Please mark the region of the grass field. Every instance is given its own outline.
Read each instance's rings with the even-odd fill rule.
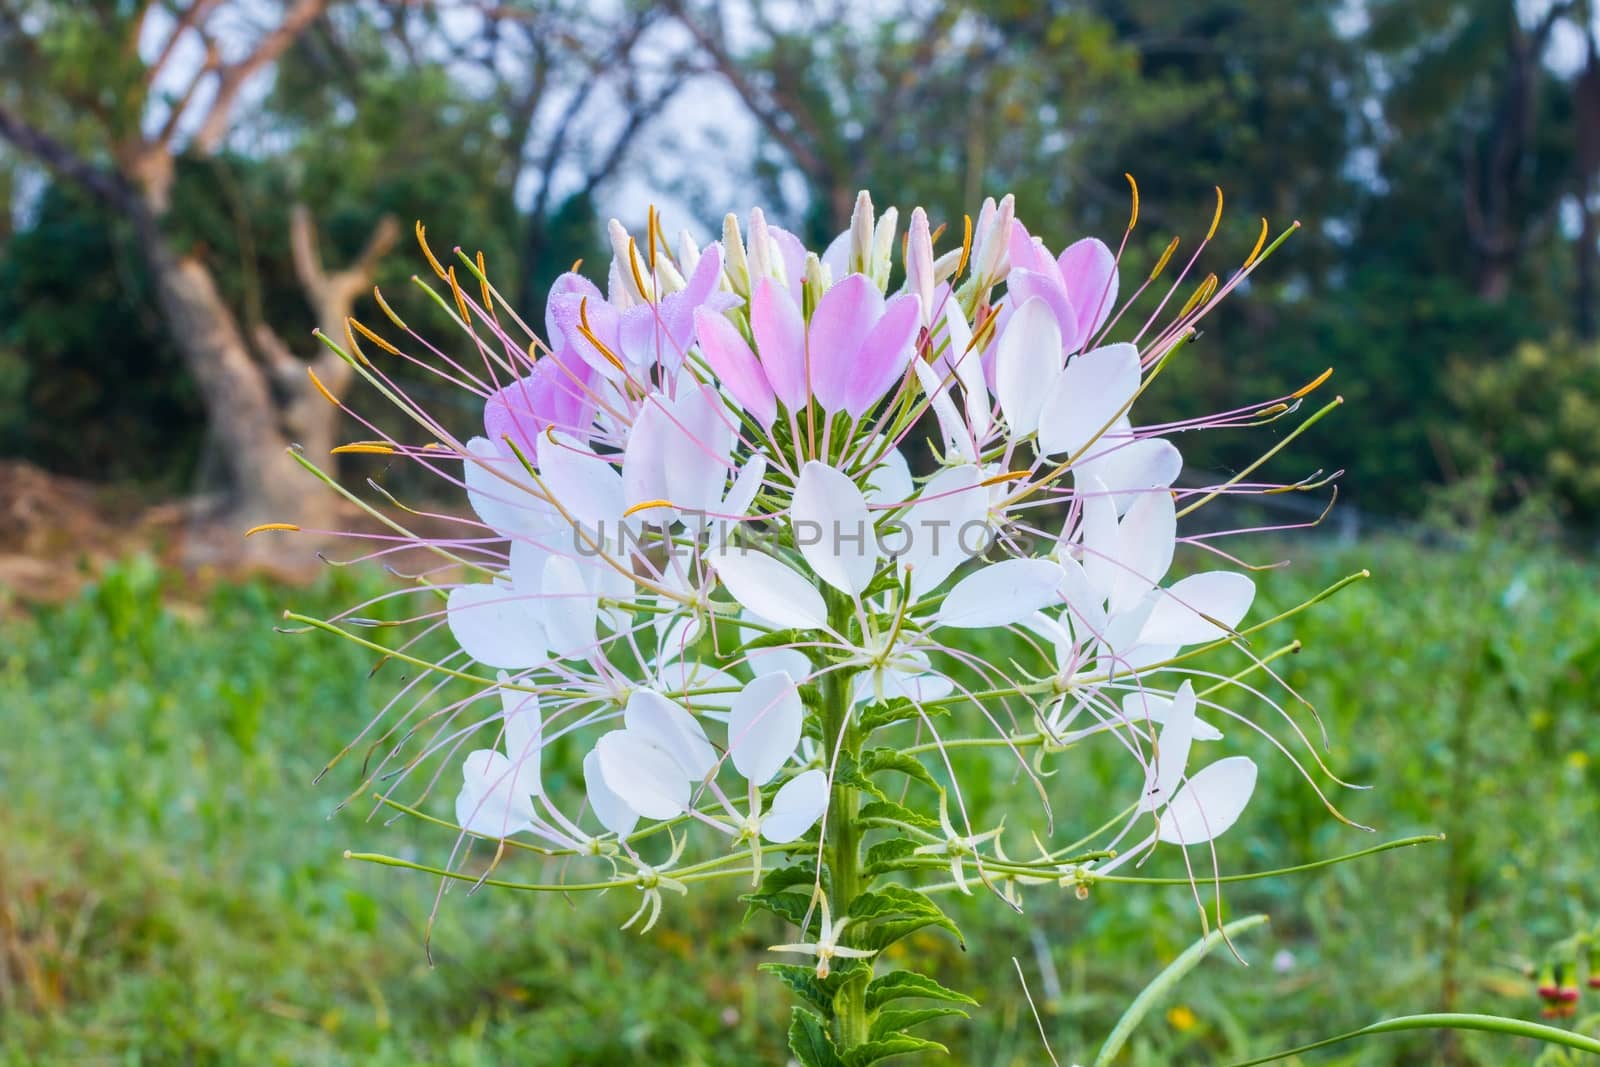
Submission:
[[[329,816],[359,774],[341,766],[318,786],[312,779],[396,684],[385,670],[369,681],[372,655],[324,636],[280,636],[271,630],[280,609],[334,610],[370,592],[378,578],[331,577],[309,591],[247,583],[191,599],[179,579],[132,560],[62,607],[7,612],[0,633],[0,1055],[14,1064],[782,1064],[788,1006],[779,985],[754,971],[782,930],[767,916],[743,926],[734,888],[671,902],[656,930],[642,937],[616,929],[638,902],[626,897],[533,900],[494,890],[445,897],[426,960],[423,934],[437,886],[425,876],[345,861],[345,848],[442,859],[451,835],[407,822],[362,821],[363,805]],[[1228,892],[1230,917],[1264,909],[1273,921],[1239,943],[1249,968],[1218,952],[1147,1023],[1121,1060],[1133,1064],[1225,1062],[1393,1015],[1445,1007],[1535,1017],[1539,1007],[1516,966],[1600,908],[1600,707],[1600,601],[1595,568],[1484,537],[1445,550],[1379,542],[1337,552],[1300,542],[1294,568],[1264,576],[1259,618],[1364,565],[1375,575],[1280,631],[1307,644],[1283,672],[1321,712],[1330,768],[1372,790],[1335,792],[1340,808],[1375,835],[1337,823],[1283,758],[1250,738],[1229,738],[1264,765],[1263,781],[1243,822],[1218,843],[1225,871],[1286,866],[1416,833],[1446,831],[1449,840]],[[1201,932],[1188,889],[1097,891],[1084,903],[1052,887],[1035,889],[1022,917],[981,896],[952,905],[968,937],[965,951],[942,934],[912,941],[920,968],[981,999],[972,1025],[935,1032],[962,1065],[1048,1062],[1011,958],[1018,960],[1061,1062],[1085,1061],[1136,990]],[[1426,1033],[1325,1052],[1316,1063],[1530,1062],[1534,1050],[1483,1037],[1450,1044]],[[1069,814],[1128,773],[1109,751],[1086,750],[1079,775],[1055,783],[1057,810]],[[1001,770],[972,806],[1026,826],[1027,789]],[[1165,855],[1147,873],[1181,874],[1182,860]],[[443,813],[454,781],[431,802]]]

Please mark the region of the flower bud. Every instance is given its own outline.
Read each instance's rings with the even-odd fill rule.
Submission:
[[[922,321],[924,326],[929,324],[935,287],[933,248],[928,220],[925,211],[919,206],[912,211],[905,257],[906,281],[907,289],[919,297],[922,307]]]
[[[764,215],[760,208],[753,208],[750,215],[750,230],[747,245],[747,258],[752,290],[762,279],[779,278],[782,272],[780,258],[774,255],[775,250]]]
[[[851,220],[848,265],[848,272],[870,274],[875,235],[873,204],[867,191],[863,190],[858,194]]]
[[[723,241],[724,271],[734,292],[741,296],[748,297],[752,291],[748,261],[746,257],[744,241],[736,214],[730,213],[725,216],[723,227]]]
[[[892,206],[886,209],[876,225],[871,259],[868,274],[880,292],[886,289],[891,271],[894,240],[897,231],[898,217],[897,209]]]

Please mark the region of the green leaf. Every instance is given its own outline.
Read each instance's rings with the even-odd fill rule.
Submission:
[[[816,880],[816,864],[810,860],[793,864],[771,868],[766,871],[759,886],[754,892],[742,895],[739,899],[748,905],[744,919],[747,923],[758,909],[766,910],[798,926],[810,908],[812,888]],[[831,892],[831,880],[825,866],[822,873],[823,892]],[[813,925],[820,924],[820,914],[813,914]]]
[[[887,801],[886,794],[866,776],[864,766],[847,754],[840,754],[834,776],[834,784],[852,787],[881,801]]]
[[[840,1057],[823,1021],[816,1014],[800,1007],[795,1007],[788,1036],[790,1050],[804,1067],[844,1067],[844,1062]]]
[[[937,820],[892,801],[881,800],[867,803],[861,807],[857,821],[861,826],[886,826],[892,828],[902,825],[907,825],[933,833],[938,833],[941,828]]]
[[[914,852],[917,845],[912,841],[904,837],[896,837],[875,843],[867,850],[863,874],[868,878],[896,869],[900,866],[897,861],[908,859]]]
[[[864,1067],[897,1056],[929,1052],[948,1053],[948,1049],[940,1043],[922,1038],[901,1034],[879,1040],[873,1040],[849,1050],[844,1057],[845,1067]]]
[[[862,737],[867,736],[879,729],[900,722],[910,720],[920,721],[925,716],[931,717],[948,713],[948,709],[941,705],[930,706],[919,710],[917,705],[902,697],[897,697],[885,702],[868,705],[858,714],[858,724]]]
[[[889,884],[857,896],[850,906],[849,915],[852,921],[861,925],[851,940],[868,949],[881,950],[917,930],[930,926],[942,927],[960,939],[960,930],[931,899],[919,891],[903,886]]]
[[[879,976],[869,984],[866,993],[866,1006],[869,1011],[876,1011],[883,1005],[897,999],[915,998],[935,1000],[976,1006],[978,1002],[968,995],[946,987],[932,978],[913,971],[901,970]]]
[[[861,759],[861,770],[863,774],[871,776],[884,771],[897,771],[909,777],[927,784],[936,789],[940,787],[926,766],[914,757],[889,747],[876,747],[865,752]]]
[[[927,1007],[915,1009],[901,1009],[885,1011],[878,1014],[872,1023],[869,1037],[874,1040],[901,1033],[911,1028],[937,1019],[955,1016],[966,1018],[969,1014],[961,1008],[949,1007]]]
[[[1154,1005],[1179,981],[1198,965],[1208,952],[1225,939],[1265,923],[1268,917],[1262,913],[1237,920],[1211,932],[1182,953],[1146,986],[1125,1011],[1106,1040],[1094,1062],[1093,1067],[1107,1067]]]
[[[840,1000],[845,997],[850,989],[863,989],[871,980],[873,971],[871,961],[863,959],[853,959],[833,967],[826,983],[828,989],[832,991],[835,1011],[837,1011]]]
[[[777,978],[805,1003],[817,1009],[825,1020],[831,1020],[833,1016],[832,996],[816,976],[815,968],[811,966],[776,963],[761,963],[758,969]]]

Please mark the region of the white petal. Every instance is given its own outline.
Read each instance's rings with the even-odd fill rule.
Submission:
[[[968,462],[976,462],[977,454],[972,432],[952,398],[948,387],[940,378],[939,374],[933,367],[919,359],[912,364],[924,393],[928,397],[940,429],[941,436],[950,452]]]
[[[1182,458],[1176,447],[1166,439],[1114,440],[1109,435],[1097,442],[1086,457],[1073,468],[1076,485],[1087,486],[1089,477],[1098,478],[1113,494],[1118,514],[1125,512],[1138,497],[1151,491],[1169,489],[1181,472]]]
[[[641,817],[652,819],[672,818],[686,810],[691,796],[690,782],[674,759],[645,738],[625,728],[605,734],[598,741],[595,748],[600,772],[605,784],[628,808]]]
[[[1186,646],[1224,638],[1242,620],[1253,600],[1255,585],[1248,576],[1226,571],[1212,571],[1186,577],[1162,592],[1139,635],[1139,644]]]
[[[704,779],[716,765],[717,757],[700,723],[680,705],[652,690],[640,689],[632,693],[624,711],[624,724],[628,732],[645,740],[671,757],[687,780],[696,781]]]
[[[680,659],[661,668],[658,672],[663,693],[686,693],[691,695],[681,698],[694,709],[693,713],[710,717],[725,715],[742,683],[739,679],[717,668],[696,661]],[[724,690],[716,693],[695,692],[704,689]]]
[[[945,362],[953,363],[956,377],[962,387],[966,419],[973,433],[980,439],[989,431],[991,423],[991,403],[983,371],[981,352],[975,349],[968,351],[971,340],[971,330],[958,303],[952,298],[946,299],[943,320],[946,324],[949,342]]]
[[[754,616],[776,627],[809,629],[827,627],[827,610],[821,594],[803,576],[775,558],[762,553],[737,547],[726,547],[712,555],[711,559],[722,582],[737,602]]]
[[[712,391],[690,383],[673,404],[673,422],[666,438],[663,459],[670,499],[682,510],[701,513],[717,510],[729,470],[728,457],[734,443],[734,435],[727,413]]]
[[[507,756],[516,769],[516,788],[534,796],[542,794],[541,769],[543,740],[542,735],[542,719],[539,699],[536,693],[501,689],[502,716],[504,723],[504,748]],[[498,676],[504,686],[510,680],[502,670]]]
[[[622,463],[623,499],[628,509],[652,500],[671,500],[663,460],[667,435],[673,428],[666,413],[653,396],[644,404],[630,432]],[[629,518],[656,523],[669,523],[676,519],[676,508],[651,508],[634,512]]]
[[[1169,801],[1183,776],[1193,738],[1194,718],[1196,699],[1191,682],[1185,681],[1173,700],[1158,739],[1153,765],[1147,769],[1145,790],[1139,801],[1138,811],[1154,811]]]
[[[996,389],[1002,411],[1013,436],[1024,437],[1039,428],[1041,411],[1047,394],[1062,370],[1062,338],[1055,315],[1043,299],[1033,298],[1025,302],[1011,318],[999,340],[996,358]]]
[[[539,438],[538,456],[540,476],[554,500],[570,515],[592,529],[604,526],[613,531],[625,508],[622,476],[613,464],[595,454],[584,444],[565,434],[547,432]]]
[[[1046,455],[1075,455],[1103,432],[1123,413],[1140,385],[1140,363],[1136,347],[1126,342],[1091,350],[1070,360],[1043,400],[1038,420],[1040,453]]]
[[[456,799],[457,823],[472,833],[495,838],[505,837],[528,828],[534,815],[530,794],[517,790],[518,771],[505,756],[493,750],[476,750],[468,755],[463,764],[463,787]]]
[[[905,456],[896,448],[886,447],[883,437],[877,437],[868,448],[868,456],[881,457],[867,476],[865,495],[869,503],[877,505],[890,505],[902,503],[910,499],[914,491],[912,477]]]
[[[1235,823],[1246,807],[1253,791],[1257,775],[1256,765],[1247,756],[1233,756],[1212,763],[1191,777],[1161,816],[1157,837],[1163,842],[1184,845],[1203,843],[1221,835]]]
[[[471,659],[488,666],[509,669],[521,669],[540,665],[548,660],[539,599],[521,595],[508,585],[475,584],[457,587],[450,592],[447,602],[447,619],[452,635]]]
[[[1172,562],[1175,547],[1176,527],[1175,505],[1170,493],[1159,492],[1141,496],[1129,509],[1119,525],[1120,542],[1115,554],[1116,571],[1111,584],[1109,610],[1115,614],[1130,608],[1163,579]]]
[[[549,559],[544,568],[541,585],[542,602],[546,633],[551,650],[560,658],[581,657],[594,648],[598,603],[577,563],[571,558],[556,556]]]
[[[784,672],[792,679],[804,679],[809,677],[813,670],[805,654],[795,649],[777,648],[752,649],[748,654],[747,661],[752,671],[757,675]]]
[[[1161,725],[1168,721],[1168,714],[1173,702],[1171,696],[1152,690],[1139,690],[1124,697],[1122,703],[1123,716],[1136,727],[1148,724]],[[1197,717],[1193,724],[1193,739],[1197,741],[1212,741],[1221,739],[1224,735],[1213,726]]]
[[[1102,601],[1108,597],[1119,573],[1118,561],[1121,549],[1121,534],[1114,499],[1107,487],[1096,478],[1083,479],[1088,484],[1079,490],[1078,498],[1081,502],[1078,536],[1082,552],[1082,566],[1095,597]]]
[[[466,443],[467,457],[464,461],[464,481],[471,506],[483,522],[502,536],[533,535],[549,528],[560,519],[549,503],[541,498],[532,478],[520,460],[506,448],[483,437],[474,437]]]
[[[803,705],[794,681],[787,673],[780,672],[761,675],[747,685],[734,700],[728,725],[729,755],[739,773],[756,785],[763,785],[771,780],[794,753],[801,738]]]
[[[785,783],[774,796],[771,807],[762,822],[761,835],[770,842],[780,844],[792,842],[806,832],[823,814],[828,802],[828,786],[826,774],[818,768],[803,772]]]
[[[979,628],[1005,625],[1020,621],[1040,609],[1059,602],[1060,567],[1052,561],[1044,559],[1010,559],[989,565],[964,578],[949,592],[935,617],[935,624],[960,628]]]
[[[796,543],[802,555],[821,579],[842,592],[859,595],[870,582],[878,563],[877,540],[863,494],[848,476],[826,464],[810,460],[802,469],[792,498],[791,517]]]
[[[620,836],[626,836],[632,832],[639,817],[606,783],[601,769],[598,751],[591,751],[584,757],[583,771],[588,799],[596,817],[605,828]]]
[[[915,504],[900,517],[885,524],[884,547],[898,549],[905,545],[896,562],[900,566],[910,566],[913,598],[919,598],[938,589],[962,562],[980,554],[987,548],[990,534],[986,523],[987,495],[979,486],[980,472],[976,466],[964,465],[939,471],[926,483]]]
[[[759,492],[766,472],[767,462],[765,457],[758,455],[751,458],[741,467],[720,506],[719,513],[734,519],[746,516]]]

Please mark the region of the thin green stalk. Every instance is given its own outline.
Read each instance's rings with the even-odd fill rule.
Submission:
[[[831,879],[831,905],[836,916],[844,916],[865,886],[861,868],[861,830],[857,823],[860,807],[859,791],[836,775],[831,787],[826,826],[826,860]],[[840,769],[847,761],[853,766],[860,758],[861,738],[851,714],[849,673],[841,669],[831,671],[824,677],[821,719],[830,765]],[[852,981],[842,986],[835,1001],[836,1043],[841,1054],[868,1042],[869,1022],[865,999],[866,982]],[[849,625],[849,603],[835,594],[830,594],[830,625],[841,633]]]

